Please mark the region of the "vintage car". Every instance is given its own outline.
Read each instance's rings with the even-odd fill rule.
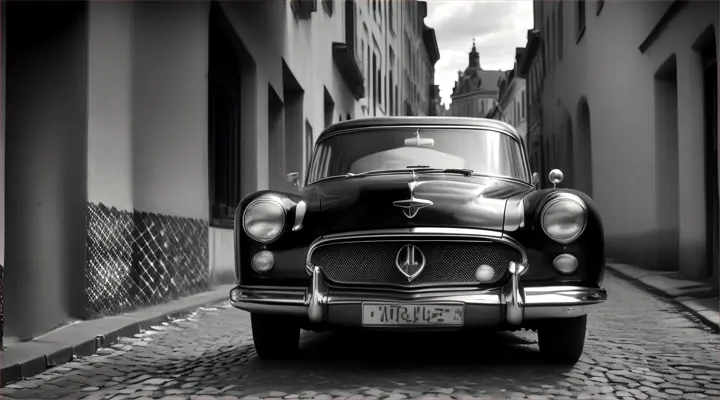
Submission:
[[[385,117],[350,120],[332,125],[319,135],[303,186],[297,173],[287,174],[291,184],[284,190],[263,190],[250,194],[240,202],[234,220],[237,286],[230,292],[231,305],[251,313],[252,332],[257,353],[260,358],[284,358],[298,351],[300,330],[334,330],[346,328],[408,330],[537,330],[540,352],[562,363],[575,363],[583,352],[588,311],[608,297],[602,286],[604,274],[604,235],[601,219],[591,199],[580,191],[554,187],[562,181],[563,173],[555,169],[548,174],[554,188],[538,189],[538,173],[531,174],[523,140],[512,126],[496,120],[452,117]]]

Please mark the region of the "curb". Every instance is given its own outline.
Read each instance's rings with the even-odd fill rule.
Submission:
[[[708,327],[715,333],[720,333],[720,321],[707,317],[703,311],[709,311],[694,307],[690,307],[676,297],[662,290],[647,284],[642,281],[637,277],[633,276],[614,265],[606,265],[606,269],[610,271],[611,273],[652,294],[672,303],[682,310],[690,314],[702,324]]]
[[[23,342],[11,347],[0,353],[0,388],[9,384],[38,374],[71,361],[76,357],[85,357],[96,353],[98,349],[111,346],[123,337],[130,337],[142,331],[182,315],[189,314],[201,307],[218,303],[229,298],[229,292],[234,285],[223,285],[215,289],[158,305],[149,307],[125,314],[84,321],[63,327],[27,342]]]

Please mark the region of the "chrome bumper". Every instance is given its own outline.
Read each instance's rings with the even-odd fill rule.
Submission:
[[[606,289],[569,286],[539,287],[521,287],[520,276],[526,267],[520,264],[510,263],[511,281],[501,289],[460,291],[432,290],[409,292],[399,292],[359,289],[333,290],[326,285],[319,267],[312,268],[311,288],[289,288],[235,287],[230,294],[231,304],[237,308],[252,312],[282,314],[306,317],[314,324],[360,325],[359,319],[363,302],[409,303],[416,304],[453,303],[465,305],[465,326],[496,326],[501,325],[520,326],[523,321],[556,318],[568,318],[586,315],[591,307],[607,300]]]

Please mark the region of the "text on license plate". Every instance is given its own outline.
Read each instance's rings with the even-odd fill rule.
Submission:
[[[462,326],[464,322],[464,305],[450,304],[393,304],[371,303],[363,303],[362,307],[363,309],[362,322],[364,326],[408,325],[447,325]]]

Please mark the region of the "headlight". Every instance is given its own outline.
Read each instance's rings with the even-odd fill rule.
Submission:
[[[284,207],[277,201],[270,199],[260,199],[251,203],[244,212],[243,217],[243,228],[250,238],[259,242],[266,243],[270,243],[279,237],[282,233],[285,226],[286,212]]]
[[[583,201],[576,196],[566,194],[561,197],[551,200],[544,208],[541,215],[541,225],[546,235],[557,242],[565,244],[572,242],[582,234],[585,228],[587,219],[586,207]]]

